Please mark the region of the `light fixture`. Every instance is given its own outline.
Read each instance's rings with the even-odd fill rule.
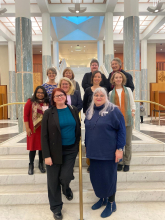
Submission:
[[[71,52],[73,52],[72,50]]]
[[[161,48],[160,50],[162,50]]]
[[[71,47],[72,49],[72,46]]]
[[[74,51],[81,51],[81,49],[77,49]]]
[[[84,47],[86,47],[85,45]]]
[[[42,52],[41,50],[40,52]]]
[[[87,7],[80,7],[80,3],[75,3],[75,7],[68,7],[68,10],[72,13],[82,13],[86,11],[87,9]]]
[[[164,3],[159,1],[161,0],[154,0],[153,2],[153,6],[147,8],[148,11],[152,13],[157,13],[163,11],[165,8],[162,8],[163,4]]]
[[[115,49],[114,51],[116,51]]]

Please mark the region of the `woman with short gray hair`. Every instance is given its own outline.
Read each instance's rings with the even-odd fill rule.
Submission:
[[[106,207],[101,214],[101,218],[106,218],[116,211],[116,205],[115,200],[117,177],[117,164],[122,158],[123,154],[123,150],[125,143],[125,137],[126,135],[124,118],[118,107],[108,101],[106,89],[99,87],[93,92],[93,96],[91,104],[86,113],[85,124],[85,139],[86,153],[86,157],[90,159],[90,178],[94,191],[96,195],[99,199],[91,208],[94,210],[98,209],[102,206],[106,205]]]
[[[134,86],[131,74],[127,72],[125,72],[122,68],[122,61],[118,58],[117,57],[115,58],[111,61],[111,67],[113,71],[109,74],[108,81],[108,86],[107,88],[109,93],[112,89],[113,91],[114,86],[111,84],[110,80],[113,74],[118,71],[121,72],[126,76],[127,82],[125,86],[130,88],[133,91],[134,90]]]

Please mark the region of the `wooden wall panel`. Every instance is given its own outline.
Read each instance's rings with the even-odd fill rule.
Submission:
[[[0,85],[0,105],[7,104],[7,86],[5,85]],[[8,107],[2,107],[4,108],[0,108],[0,119],[8,119]]]

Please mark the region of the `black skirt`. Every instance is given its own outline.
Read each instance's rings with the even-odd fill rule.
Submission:
[[[95,193],[97,197],[102,198],[106,198],[112,196],[116,192],[117,174],[117,162],[116,164],[114,160],[100,160],[90,159],[90,179]]]

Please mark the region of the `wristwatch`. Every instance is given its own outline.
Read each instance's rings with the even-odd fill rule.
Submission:
[[[117,150],[122,151],[124,151],[120,148]]]

